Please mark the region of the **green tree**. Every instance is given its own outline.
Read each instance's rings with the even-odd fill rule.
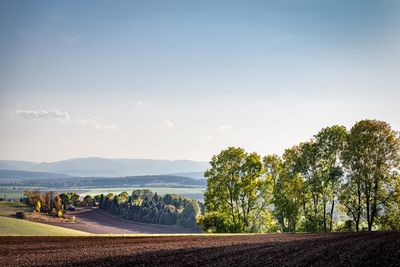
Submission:
[[[202,226],[203,231],[221,233],[232,232],[234,229],[234,225],[229,214],[216,211],[209,211],[211,212],[207,212],[203,215],[198,217],[197,223]]]
[[[304,202],[304,185],[303,180],[296,168],[296,160],[298,159],[299,151],[299,147],[295,147],[286,150],[282,158],[278,156],[274,155],[267,156],[263,158],[266,179],[271,185],[272,198],[270,202],[273,206],[273,213],[275,218],[278,223],[281,232],[296,232],[300,218],[302,205]],[[274,224],[269,221],[270,226]]]
[[[357,201],[357,205],[356,209],[360,209],[359,205],[363,204],[364,215],[368,226],[368,230],[371,231],[376,220],[382,210],[384,210],[394,193],[394,189],[391,185],[396,178],[399,165],[400,149],[400,142],[398,133],[394,131],[388,123],[382,121],[372,120],[364,120],[357,123],[353,126],[347,139],[347,146],[344,154],[344,158],[350,177],[347,187],[351,187],[352,191],[357,191],[357,197],[361,199]],[[345,204],[354,210],[353,203],[348,202]]]
[[[305,220],[305,227],[306,231],[327,231],[329,226],[329,230],[332,230],[335,201],[338,201],[340,185],[343,174],[341,160],[341,156],[347,134],[346,129],[342,126],[338,126],[334,125],[323,129],[318,133],[308,142],[302,143],[298,146],[297,153],[293,154],[292,160],[294,164],[292,168],[294,172],[299,172],[304,180],[303,197],[302,195],[303,205],[303,212]]]
[[[190,201],[184,208],[181,215],[180,222],[181,225],[186,228],[193,228],[197,226],[196,223],[196,219],[197,217],[200,213],[200,207],[197,201]]]
[[[205,177],[208,177],[207,188],[205,194],[205,214],[212,212],[218,212],[220,218],[228,218],[232,225],[228,227],[230,232],[239,232],[252,231],[252,225],[261,223],[259,214],[262,210],[265,191],[265,181],[262,180],[263,167],[260,156],[255,153],[248,154],[241,148],[230,147],[224,150],[219,154],[214,156],[210,162],[211,168],[205,172]]]
[[[296,172],[300,173],[304,183],[302,190],[302,199],[303,213],[305,220],[305,225],[306,231],[313,231],[313,232],[321,230],[323,218],[322,214],[323,208],[322,209],[323,200],[322,202],[323,181],[318,166],[318,148],[315,140],[310,140],[312,141],[302,143],[293,150],[291,158],[292,172],[296,173]]]
[[[315,142],[317,157],[317,173],[320,175],[316,176],[320,179],[320,192],[322,197],[323,215],[323,230],[327,232],[327,211],[328,201],[330,206],[329,217],[329,230],[332,231],[333,219],[333,215],[336,201],[338,201],[342,175],[343,177],[342,156],[346,138],[348,134],[345,127],[335,125],[322,129],[315,137]]]
[[[77,193],[73,192],[69,192],[71,193],[63,193],[59,195],[61,199],[65,206],[71,205],[78,206],[79,206],[81,201],[80,202],[80,197]]]
[[[84,206],[89,207],[93,206],[94,200],[94,198],[90,195],[86,195],[83,200]]]
[[[380,223],[383,230],[391,230],[400,231],[400,176],[397,176],[397,178],[393,180],[393,184],[391,186],[393,189],[393,194],[391,200],[387,202],[387,204],[385,208],[384,215],[380,219]]]

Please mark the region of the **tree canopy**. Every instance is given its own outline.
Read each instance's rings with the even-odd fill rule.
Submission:
[[[364,120],[357,122],[348,132],[344,126],[336,125],[322,129],[309,140],[285,150],[282,156],[268,155],[262,158],[256,153],[248,153],[243,148],[230,147],[213,156],[210,162],[210,168],[204,173],[208,180],[205,195],[205,215],[199,219],[205,230],[220,232],[241,232],[278,231],[287,232],[304,231],[311,232],[339,230],[354,226],[357,231],[365,228],[370,231],[374,229],[399,229],[400,207],[400,180],[399,176],[400,146],[399,133],[393,130],[387,122],[374,120]]]

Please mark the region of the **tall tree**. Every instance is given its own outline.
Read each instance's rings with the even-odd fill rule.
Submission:
[[[336,201],[338,200],[341,179],[343,175],[343,170],[341,157],[344,147],[346,138],[348,134],[346,128],[342,126],[335,125],[322,129],[315,137],[315,142],[317,157],[316,163],[318,176],[320,180],[320,192],[322,197],[323,215],[323,230],[327,232],[327,212],[328,204],[330,209],[329,214],[329,230],[332,231],[333,221],[333,215]]]
[[[305,227],[307,231],[327,231],[329,226],[329,230],[332,231],[333,222],[333,218],[335,203],[338,199],[340,184],[343,174],[341,160],[341,156],[347,134],[346,129],[342,126],[335,125],[323,129],[318,133],[308,142],[302,143],[298,146],[299,152],[297,156],[294,160],[296,162],[295,169],[302,174],[305,184],[304,192],[305,196],[305,200],[309,199],[309,204],[303,204],[303,209],[306,222]]]
[[[303,210],[305,221],[305,227],[307,231],[320,231],[322,219],[321,213],[322,209],[322,187],[323,187],[321,174],[318,167],[318,147],[314,140],[310,140],[310,141],[302,143],[296,147],[296,153],[292,153],[291,162],[292,160],[292,171],[300,173],[304,181],[303,196]]]
[[[393,193],[392,197],[389,202],[388,200],[386,207],[385,208],[384,214],[380,220],[380,224],[383,230],[393,230],[400,231],[400,174],[393,182],[391,186],[393,189]]]
[[[241,148],[230,147],[224,150],[219,154],[213,157],[210,163],[211,168],[204,173],[208,179],[207,184],[207,189],[205,193],[205,217],[207,217],[207,213],[220,214],[221,217],[228,218],[231,223],[228,231],[237,232],[252,231],[252,225],[262,223],[257,219],[260,218],[259,214],[262,210],[265,190],[264,189],[265,180],[262,179],[263,168],[260,156],[255,153],[248,154]]]
[[[305,195],[304,194],[304,185],[303,180],[296,168],[296,163],[299,153],[299,148],[298,146],[286,150],[282,158],[278,156],[274,155],[267,156],[263,159],[266,176],[272,185],[272,195],[271,204],[273,204],[273,214],[282,232],[295,232],[298,228],[298,224],[301,213],[301,208],[303,207]]]
[[[358,218],[362,212],[359,207],[363,204],[363,209],[369,232],[371,231],[380,211],[384,208],[394,193],[394,189],[390,185],[396,177],[396,171],[398,170],[400,157],[400,142],[398,133],[394,131],[388,123],[382,121],[372,120],[364,120],[357,123],[353,126],[347,139],[347,146],[344,154],[344,158],[349,174],[349,178],[346,186],[349,190],[357,192],[357,199],[354,203],[348,200],[346,204],[352,214],[355,210]]]

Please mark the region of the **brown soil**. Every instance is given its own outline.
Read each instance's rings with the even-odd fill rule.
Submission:
[[[42,223],[46,223],[50,224],[55,223],[63,223],[61,224],[68,223],[74,223],[69,219],[71,218],[58,218],[47,214],[34,212],[25,213],[25,215],[27,220]]]
[[[69,222],[72,216],[76,216],[75,223],[68,223],[60,221],[45,222],[45,223],[86,232],[96,234],[157,234],[180,233],[194,233],[199,232],[199,230],[187,229],[177,225],[171,226],[167,225],[153,224],[141,223],[128,220],[115,216],[113,216],[100,209],[95,208],[91,209],[78,209],[75,211],[68,211],[66,217]]]
[[[25,266],[38,265],[53,266],[57,265],[104,266],[130,265],[137,266],[271,266],[399,266],[400,262],[400,232],[374,232],[370,233],[305,234],[238,235],[234,236],[170,236],[148,237],[0,237],[0,262],[2,266]]]

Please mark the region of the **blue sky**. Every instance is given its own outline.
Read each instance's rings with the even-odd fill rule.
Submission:
[[[320,129],[333,124],[342,124],[348,127],[365,117],[388,121],[395,129],[400,130],[400,112],[398,106],[400,78],[400,43],[399,2],[394,0],[341,1],[337,0],[277,0],[273,1],[0,1],[0,158],[39,161],[47,161],[86,156],[208,160],[226,146],[240,146],[261,154],[282,153],[283,149],[308,139]]]

